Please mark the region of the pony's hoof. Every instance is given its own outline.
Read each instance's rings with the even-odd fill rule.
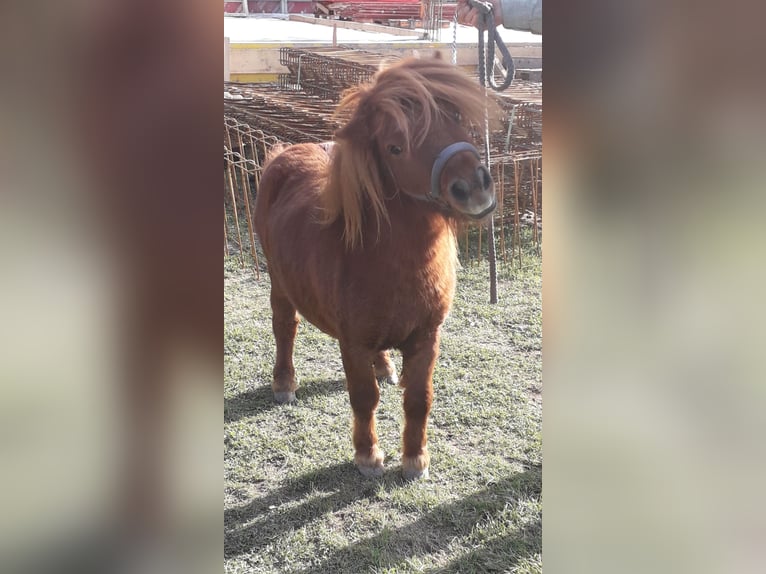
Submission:
[[[390,374],[377,377],[378,382],[383,385],[389,385],[396,386],[399,382],[399,377],[395,371]]]
[[[296,397],[295,392],[285,391],[287,392],[274,392],[274,399],[276,403],[283,404],[290,404],[296,402]]]
[[[382,476],[384,471],[384,467],[383,463],[384,457],[378,448],[374,447],[371,455],[367,456],[361,456],[357,454],[354,461],[358,469],[363,476],[369,478],[376,478]]]
[[[403,468],[402,473],[404,479],[409,481],[422,480],[427,480],[429,477],[429,469],[427,468],[421,470],[411,469],[407,469]]]
[[[405,480],[412,480],[429,479],[429,466],[430,458],[428,453],[425,452],[419,456],[409,457],[403,457],[402,462],[402,475]]]
[[[382,464],[378,466],[369,467],[357,465],[359,472],[366,478],[378,478],[382,476],[384,472],[384,468]]]

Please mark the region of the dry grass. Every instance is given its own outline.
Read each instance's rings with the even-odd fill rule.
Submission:
[[[350,427],[351,415],[337,343],[307,323],[302,323],[296,345],[295,364],[301,385],[296,406],[278,406],[272,402],[270,382],[274,348],[270,322],[268,274],[257,283],[251,270],[240,269],[233,259],[225,261],[225,572],[361,573],[448,572],[541,572],[541,272],[539,259],[529,257],[521,270],[500,269],[499,306],[488,305],[487,265],[468,266],[459,273],[458,291],[453,310],[445,325],[441,353],[434,377],[435,401],[429,423],[431,480],[406,484],[400,477],[401,388],[383,387],[378,415],[379,439],[386,456],[387,471],[381,479],[364,479],[353,466]]]

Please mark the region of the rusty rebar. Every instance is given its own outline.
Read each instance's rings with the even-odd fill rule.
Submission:
[[[257,189],[267,154],[275,143],[326,142],[340,126],[341,120],[333,116],[336,103],[343,90],[370,79],[383,63],[397,58],[343,47],[306,49],[282,48],[279,57],[288,70],[277,85],[225,83],[225,88],[235,99],[224,99],[225,149],[225,164],[243,178],[243,192],[247,199],[251,180]],[[490,159],[496,166],[496,190],[499,208],[493,217],[500,227],[500,246],[504,263],[509,262],[505,226],[512,223],[511,238],[511,260],[522,256],[521,226],[531,223],[527,214],[522,221],[521,215],[525,205],[532,205],[532,243],[540,254],[542,126],[542,92],[540,83],[516,80],[509,89],[498,97],[499,106],[505,113],[502,128],[490,134]],[[470,226],[463,232],[465,257],[470,261]],[[483,232],[478,225],[476,259],[481,261]],[[250,233],[251,248],[258,267],[254,235]],[[299,63],[301,68],[301,80],[298,86],[297,75]],[[507,193],[508,186],[512,186],[512,193]],[[235,139],[240,145],[231,145]],[[252,218],[248,213],[248,226]]]

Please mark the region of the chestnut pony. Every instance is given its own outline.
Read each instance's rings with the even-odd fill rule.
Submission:
[[[467,125],[483,123],[486,102],[479,86],[455,67],[437,58],[407,59],[377,73],[370,84],[347,91],[337,110],[348,121],[335,135],[335,144],[299,144],[286,147],[265,166],[256,201],[255,226],[267,259],[271,283],[272,320],[277,349],[272,386],[276,402],[293,402],[297,388],[292,358],[299,314],[339,342],[353,414],[353,440],[356,466],[367,477],[383,473],[383,454],[376,444],[375,413],[379,400],[378,379],[398,380],[387,350],[400,349],[403,360],[402,378],[404,417],[402,468],[405,479],[428,477],[429,455],[426,446],[426,424],[433,397],[432,375],[439,348],[439,330],[451,305],[455,288],[457,259],[455,227],[459,219],[483,219],[496,208],[493,183],[467,133]]]

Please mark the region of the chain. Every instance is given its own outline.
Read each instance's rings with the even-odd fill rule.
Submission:
[[[457,31],[458,23],[457,10],[455,10],[453,21],[453,28],[452,51],[452,64],[457,66]]]
[[[489,111],[486,103],[488,96],[488,86],[498,91],[506,88],[510,81],[500,87],[496,86],[493,76],[494,68],[489,66],[494,64],[494,47],[497,37],[495,33],[493,7],[488,3],[483,3],[480,12],[480,22],[478,42],[479,60],[479,79],[483,89],[485,102],[484,113],[484,158],[487,169],[491,171],[489,120]],[[487,222],[487,238],[490,279],[490,304],[498,303],[497,290],[496,251],[494,232],[494,218],[490,216]],[[488,39],[486,48],[484,40],[484,29],[488,30]]]
[[[497,33],[492,4],[484,0],[469,0],[470,5],[478,9],[479,17],[479,31],[478,44],[480,59],[480,79],[485,78],[481,85],[487,85],[496,91],[502,91],[508,88],[514,78],[514,65],[513,60],[507,48]],[[502,55],[502,65],[505,71],[502,84],[496,84],[494,77],[495,55],[495,48],[496,44]],[[484,30],[487,34],[487,45],[485,50]]]
[[[479,41],[479,80],[484,92],[484,98],[486,103],[488,96],[488,85],[487,68],[486,64],[488,56],[485,49],[483,33],[480,30]],[[486,166],[490,169],[490,148],[489,125],[489,118],[488,107],[485,103],[484,112],[484,150]]]

